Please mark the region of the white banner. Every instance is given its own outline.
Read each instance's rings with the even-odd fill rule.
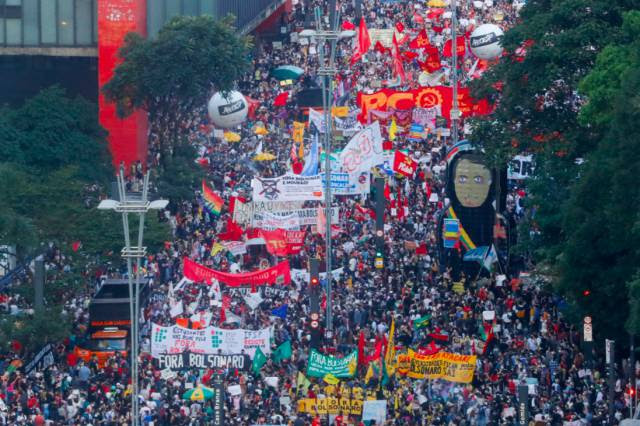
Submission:
[[[254,214],[253,219],[251,222],[253,228],[259,228],[269,230],[283,229],[288,230],[300,230],[300,223],[298,215],[294,213],[290,213],[286,215],[278,215],[265,212],[261,214]]]
[[[380,130],[380,125],[378,121],[375,121],[353,136],[340,155],[340,162],[343,171],[349,173],[369,171],[370,168],[383,162],[383,153],[382,138]]]
[[[358,173],[339,173],[331,172],[331,190],[333,195],[361,195],[368,194],[370,191],[371,180],[369,171]],[[322,175],[323,186],[326,180],[324,175]]]
[[[212,354],[238,354],[244,352],[253,358],[255,351],[258,347],[267,355],[271,353],[270,344],[270,328],[253,331],[254,330],[236,329],[232,330],[213,327],[207,327],[203,329],[195,330],[184,328],[176,325],[169,327],[164,327],[153,323],[151,338],[151,354],[155,359],[161,354],[181,353],[187,351],[195,353]]]
[[[270,213],[283,212],[289,212],[297,209],[301,209],[304,204],[304,201],[260,201],[243,203],[237,200],[236,201],[233,216],[233,220],[237,223],[247,225],[250,223],[254,214],[266,212]]]
[[[325,198],[320,175],[307,176],[303,176],[291,174],[286,174],[276,178],[254,178],[251,183],[253,190],[253,201],[303,201],[310,200],[321,201]]]
[[[534,168],[533,158],[532,155],[516,155],[510,163],[509,161],[507,175],[508,179],[526,179],[532,176]]]
[[[235,256],[238,255],[245,254],[247,251],[245,242],[239,241],[224,241],[220,243],[230,252]]]
[[[310,273],[305,269],[295,269],[291,268],[291,277],[293,281],[304,282],[310,282]],[[343,267],[332,270],[332,276],[334,280],[341,274],[343,273]],[[326,279],[326,272],[321,272],[319,275],[321,280]]]

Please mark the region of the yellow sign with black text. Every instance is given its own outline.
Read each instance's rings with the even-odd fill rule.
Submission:
[[[464,355],[441,352],[430,355],[421,355],[410,349],[407,353],[398,355],[398,361],[397,372],[411,378],[420,379],[441,379],[452,382],[463,383],[469,383],[472,381],[476,365],[476,355]]]

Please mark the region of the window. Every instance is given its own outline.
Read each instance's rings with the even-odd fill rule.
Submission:
[[[5,26],[5,19],[1,17],[0,18],[0,44],[4,44],[5,40],[4,38],[5,30],[4,32]]]
[[[75,0],[75,12],[76,34],[76,44],[81,45],[90,45],[92,42],[92,24],[93,20],[92,13],[92,0]]]
[[[181,0],[165,0],[166,2],[166,19],[167,21],[171,19],[173,17],[181,14]]]
[[[54,44],[57,42],[56,38],[56,4],[54,0],[40,1],[41,42],[44,44]]]
[[[160,29],[164,23],[164,6],[163,1],[153,1],[147,3],[147,32],[150,37],[155,37]]]
[[[199,14],[198,6],[199,0],[183,0],[183,5],[184,9],[183,13],[184,15],[193,16],[198,16]]]
[[[74,19],[74,11],[73,0],[58,0],[58,42],[62,45],[74,45],[74,28],[75,24]]]
[[[38,0],[23,0],[23,16],[24,38],[24,45],[31,46],[39,45],[38,7]]]
[[[22,19],[6,19],[6,41],[7,45],[22,45]]]

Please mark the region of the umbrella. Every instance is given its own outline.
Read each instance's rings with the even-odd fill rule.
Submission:
[[[224,139],[228,142],[239,142],[241,138],[239,134],[231,131],[228,131],[224,133]]]
[[[277,159],[275,158],[277,157],[273,154],[267,152],[263,152],[263,153],[258,154],[252,159],[255,161],[269,161]]]
[[[298,79],[305,71],[299,67],[291,65],[285,65],[276,68],[272,70],[271,75],[275,78],[279,80],[290,80],[288,79],[294,80]]]
[[[204,386],[198,386],[198,387],[188,390],[184,393],[182,397],[184,400],[195,401],[204,401],[213,398],[214,394],[214,390]]]

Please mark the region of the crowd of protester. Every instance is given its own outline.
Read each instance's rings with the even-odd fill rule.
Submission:
[[[297,400],[334,392],[345,394],[359,389],[369,397],[387,400],[387,425],[515,425],[517,420],[517,385],[528,384],[530,395],[530,425],[607,425],[607,384],[603,361],[584,359],[579,332],[562,319],[562,301],[547,291],[543,283],[515,270],[495,270],[487,276],[462,278],[463,291],[454,291],[452,273],[440,264],[437,252],[438,212],[444,207],[446,154],[451,139],[434,131],[416,142],[399,133],[393,148],[407,150],[420,166],[412,178],[388,180],[392,191],[409,200],[405,215],[386,215],[385,269],[375,269],[374,218],[359,213],[356,202],[365,209],[373,208],[371,197],[336,196],[333,205],[340,208],[340,233],[333,241],[333,266],[342,271],[333,278],[333,336],[320,344],[324,351],[340,357],[354,350],[362,332],[370,355],[379,341],[385,340],[393,317],[396,325],[395,340],[399,349],[439,347],[448,352],[478,355],[473,382],[469,385],[394,377],[383,384],[377,379],[364,381],[366,366],[361,366],[353,379],[343,381],[337,390],[317,378],[301,390],[299,373],[305,373],[310,346],[308,282],[299,279],[268,296],[255,311],[249,308],[240,293],[221,286],[234,320],[222,319],[210,286],[203,283],[182,282],[182,260],[185,256],[212,269],[235,272],[255,270],[264,258],[273,266],[278,260],[262,246],[252,246],[245,255],[231,256],[226,252],[211,253],[231,217],[228,200],[232,197],[250,197],[250,181],[254,176],[271,177],[290,171],[291,131],[292,121],[302,119],[294,97],[299,90],[317,85],[318,57],[293,34],[305,28],[306,12],[300,1],[283,19],[276,45],[258,38],[251,71],[237,85],[242,92],[260,103],[254,118],[242,124],[240,143],[230,143],[221,139],[203,110],[194,111],[188,126],[192,130],[190,138],[208,172],[207,182],[228,202],[220,217],[204,210],[197,191],[193,198],[174,205],[164,218],[170,223],[174,239],[144,260],[142,273],[152,279],[153,295],[143,310],[140,367],[140,417],[143,425],[210,425],[214,414],[212,402],[183,400],[184,391],[199,385],[211,386],[213,370],[190,370],[168,375],[159,370],[149,354],[150,324],[171,325],[203,310],[211,313],[210,324],[230,328],[258,329],[273,326],[272,348],[291,340],[292,358],[279,362],[268,360],[259,373],[226,371],[224,385],[241,385],[240,395],[225,395],[225,424],[360,425],[359,415],[317,415],[297,412]],[[73,351],[87,329],[89,297],[103,276],[123,276],[127,271],[105,267],[89,279],[87,292],[68,299],[65,309],[75,320],[74,334],[55,347],[56,364],[27,377],[9,364],[14,358],[6,353],[0,385],[0,423],[15,425],[130,425],[130,359],[117,353],[102,368],[95,359],[80,361]],[[362,14],[369,28],[394,28],[399,21],[413,36],[425,27],[433,44],[442,49],[448,33],[449,19],[440,14],[437,24],[426,17],[430,9],[424,2],[363,0]],[[365,59],[350,67],[352,41],[338,42],[338,83],[334,97],[337,102],[354,107],[357,92],[375,92],[378,83],[394,79],[389,53],[370,50]],[[458,13],[461,33],[483,23],[494,23],[505,28],[517,23],[518,1],[459,2]],[[270,69],[282,64],[301,66],[306,75],[289,86],[291,103],[284,107],[273,107],[273,100],[283,88],[270,75]],[[308,232],[301,254],[289,257],[291,268],[305,269],[310,258],[325,255],[324,236]],[[511,185],[505,214],[516,221],[521,217],[525,190]],[[486,348],[478,332],[484,310],[495,312],[494,337]],[[629,401],[622,379],[616,380],[615,411],[618,420],[628,411]],[[11,314],[30,308],[22,298],[9,294],[1,302]],[[64,260],[60,252],[52,246],[46,264],[64,271]],[[140,163],[131,166],[129,189],[138,190],[143,168]],[[277,157],[275,161],[253,162],[252,158],[259,144]],[[468,52],[458,71],[463,82],[469,79],[474,60]],[[404,86],[417,87],[418,61],[405,63],[405,71],[412,76]],[[356,25],[354,2],[342,1],[342,18]],[[158,165],[160,153],[151,134],[150,168]],[[426,254],[416,254],[404,241],[426,243]],[[175,300],[183,303],[186,312],[173,318],[170,310]],[[270,311],[286,303],[288,307],[286,318],[275,318]],[[257,136],[252,130],[258,121],[264,124],[269,134]],[[429,326],[413,328],[414,320],[431,315]],[[450,69],[445,63],[440,84],[449,84]],[[279,387],[268,386],[264,377],[279,377]],[[328,17],[327,2],[315,0],[310,3],[324,8]],[[438,194],[436,201],[427,194]]]

